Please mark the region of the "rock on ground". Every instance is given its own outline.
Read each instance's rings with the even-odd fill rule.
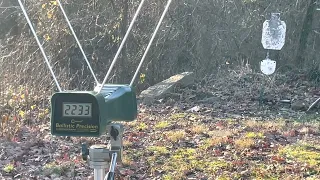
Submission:
[[[178,74],[171,77],[153,86],[152,86],[145,90],[141,92],[140,97],[142,101],[142,103],[149,104],[151,104],[155,100],[161,98],[167,94],[173,91],[174,87],[178,85],[184,87],[189,85],[193,83],[194,81],[194,73],[192,72],[183,72],[185,73]]]

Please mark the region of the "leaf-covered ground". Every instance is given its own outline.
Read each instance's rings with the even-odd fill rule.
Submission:
[[[265,121],[254,120],[249,118],[234,118],[220,119],[202,115],[199,113],[189,113],[177,112],[171,109],[158,113],[147,111],[141,114],[141,119],[128,125],[126,144],[126,169],[130,169],[132,173],[140,172],[136,175],[130,175],[140,179],[151,179],[156,176],[162,179],[277,179],[300,179],[309,177],[316,179],[320,178],[319,168],[320,162],[320,149],[318,137],[319,130],[317,123],[301,123],[280,119]]]
[[[212,77],[205,79],[194,86],[182,89],[178,89],[167,98],[158,101],[150,106],[140,105],[138,119],[129,123],[125,123],[124,146],[124,156],[123,163],[117,167],[118,179],[138,179],[142,180],[155,179],[173,180],[186,179],[206,180],[213,179],[289,179],[320,179],[320,117],[317,110],[309,113],[292,109],[292,104],[279,102],[283,99],[293,101],[297,100],[311,101],[319,96],[311,85],[301,77],[295,80],[278,77],[266,80],[261,79],[260,75],[241,75],[241,72],[231,72],[229,76],[224,78]],[[5,179],[93,179],[92,169],[88,165],[81,157],[81,142],[87,142],[91,144],[104,142],[105,138],[93,138],[55,137],[50,134],[48,114],[47,110],[41,110],[43,121],[36,121],[39,117],[35,116],[26,123],[12,123],[17,125],[26,124],[18,128],[12,128],[18,131],[10,141],[3,137],[3,131],[0,140],[0,178]],[[29,114],[35,114],[36,108],[31,106],[33,111],[22,110],[19,114],[21,118]],[[261,95],[261,81],[265,81],[265,94]],[[12,119],[16,122],[21,119]]]
[[[265,121],[242,117],[221,119],[192,112],[184,112],[176,108],[170,107],[154,108],[158,111],[145,107],[141,107],[138,120],[130,123],[126,123],[126,131],[124,141],[124,156],[123,165],[119,166],[120,179],[235,179],[320,179],[320,156],[319,127],[318,123],[297,122],[283,119],[278,119]],[[85,140],[91,144],[100,142],[99,139],[64,138],[50,136],[48,127],[44,127],[23,128],[20,138],[13,142],[1,142],[0,162],[2,178],[7,179],[92,179],[92,173],[87,163],[81,159],[80,146]]]

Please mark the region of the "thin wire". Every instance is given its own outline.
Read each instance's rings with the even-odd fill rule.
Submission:
[[[100,88],[99,88],[98,92],[99,94],[103,87],[103,86],[106,82],[112,70],[123,47],[132,28],[138,15],[139,15],[139,13],[145,1],[146,0],[142,0],[133,18],[125,35],[115,56],[107,73],[102,83]]]
[[[81,45],[71,24],[64,10],[64,7],[63,9],[61,2],[60,4],[60,0],[55,0],[57,1],[62,12],[65,18],[72,33],[79,47],[82,54],[83,55],[86,62],[89,68],[92,75],[93,76],[96,83],[98,85],[99,83],[97,79],[89,62]]]
[[[149,43],[142,58],[138,67],[131,81],[130,86],[132,86],[142,65],[149,50],[156,35],[166,14],[172,1],[173,0],[169,0],[161,17],[157,25],[155,30]]]
[[[34,36],[43,55],[45,59],[45,61],[49,69],[52,76],[53,77],[57,87],[60,93],[62,90],[53,71],[48,59],[47,58],[47,57],[43,48],[40,42],[34,29],[30,20],[22,3],[21,0],[18,0],[20,6],[27,21]]]

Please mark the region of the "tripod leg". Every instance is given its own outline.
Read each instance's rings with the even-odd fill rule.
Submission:
[[[105,180],[114,180],[115,176],[115,170],[117,157],[117,153],[113,153],[112,156],[111,162],[109,170],[109,172],[108,172]]]
[[[104,179],[105,175],[105,169],[94,169],[94,180],[100,180]]]

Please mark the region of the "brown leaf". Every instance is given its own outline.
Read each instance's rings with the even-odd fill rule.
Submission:
[[[290,137],[294,137],[298,135],[298,131],[296,130],[290,130],[286,132],[285,131],[284,136]]]
[[[275,156],[277,155],[273,156],[272,155],[271,160],[279,162],[284,162],[285,160],[283,157],[279,156]]]
[[[126,176],[132,176],[135,172],[129,169],[125,169],[123,168],[119,170],[121,175]]]

